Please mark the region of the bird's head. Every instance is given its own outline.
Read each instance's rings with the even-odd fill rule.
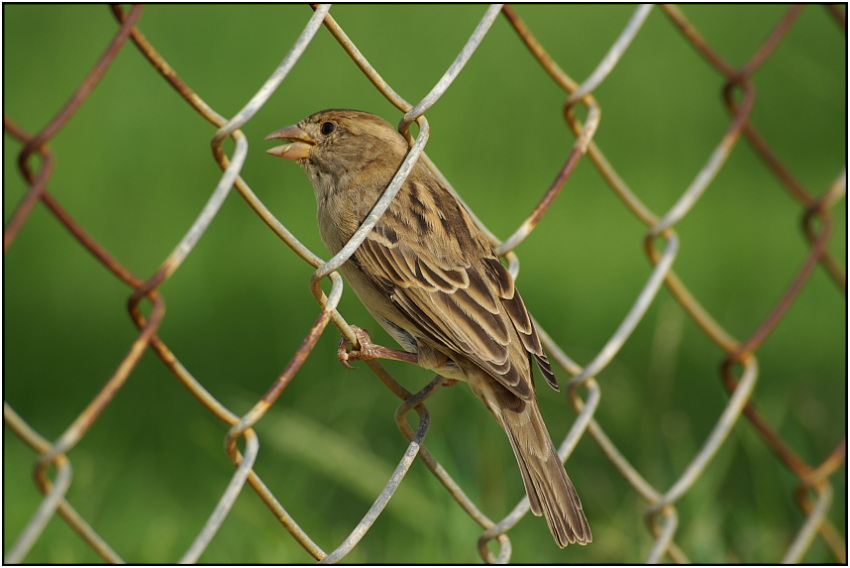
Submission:
[[[268,135],[265,140],[284,140],[285,144],[266,150],[269,154],[295,161],[303,166],[315,185],[320,182],[336,185],[345,184],[345,177],[355,175],[366,167],[373,169],[385,163],[393,174],[402,161],[408,149],[406,141],[387,121],[373,114],[354,110],[332,109],[318,112],[307,117],[296,124],[285,127]]]

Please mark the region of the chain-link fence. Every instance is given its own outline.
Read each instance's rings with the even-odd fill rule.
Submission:
[[[6,6],[4,10],[4,496],[4,553],[6,562],[475,562],[846,562],[846,169],[846,9],[833,6],[326,6]],[[338,331],[353,340],[349,323],[375,328],[334,270],[344,258],[325,259],[316,235],[311,190],[299,169],[263,155],[262,135],[328,106],[362,108],[394,121],[429,155],[484,224],[516,277],[523,257],[521,287],[567,398],[539,389],[541,407],[583,501],[595,542],[558,550],[541,520],[531,517],[509,449],[496,424],[463,386],[446,389],[415,366],[370,362],[348,372],[335,359]]]

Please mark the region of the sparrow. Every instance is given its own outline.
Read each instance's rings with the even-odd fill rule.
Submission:
[[[532,375],[532,359],[549,385],[558,391],[558,385],[533,323],[513,279],[463,205],[420,159],[378,223],[339,270],[376,321],[397,341],[404,351],[372,344],[366,331],[356,327],[359,349],[350,352],[340,348],[341,361],[383,358],[413,362],[447,379],[466,382],[505,430],[517,460],[532,513],[544,516],[556,543],[563,548],[569,543],[586,544],[593,539],[580,500],[555,449],[538,408]],[[306,172],[315,192],[319,232],[330,253],[337,254],[359,227],[391,181],[410,148],[405,139],[391,124],[376,115],[356,110],[333,109],[320,111],[268,135],[266,139],[286,142],[266,152],[298,163]]]

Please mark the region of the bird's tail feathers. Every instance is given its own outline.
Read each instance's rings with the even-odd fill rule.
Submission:
[[[571,543],[586,544],[593,539],[577,493],[567,474],[550,438],[535,400],[524,401],[516,410],[503,406],[495,413],[508,436],[520,469],[532,512],[538,516],[543,515],[557,544],[562,548]]]

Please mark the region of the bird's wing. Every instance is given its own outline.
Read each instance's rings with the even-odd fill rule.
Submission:
[[[379,223],[357,250],[353,258],[366,278],[388,295],[395,307],[417,327],[420,334],[438,345],[465,356],[519,397],[526,400],[532,396],[533,388],[528,360],[529,354],[535,358],[547,382],[557,390],[558,386],[534,325],[507,269],[502,265],[460,204],[451,195],[439,200],[439,207],[434,203],[422,203],[433,193],[421,191],[421,184],[429,181],[411,184],[413,211],[401,212],[391,207],[385,214],[395,216],[394,223]],[[518,337],[524,349],[513,348],[513,360],[511,344]],[[427,208],[438,215],[426,215]],[[437,191],[448,192],[440,186]]]

